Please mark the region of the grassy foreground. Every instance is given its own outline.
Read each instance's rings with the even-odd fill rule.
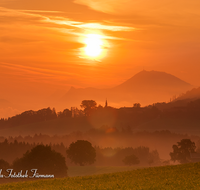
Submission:
[[[200,189],[200,163],[194,163],[190,164],[180,165],[175,166],[155,167],[135,170],[131,171],[106,174],[88,176],[80,177],[72,177],[60,179],[52,179],[24,182],[5,184],[0,185],[0,189],[5,190],[11,189],[18,190],[65,190],[101,190],[105,189],[114,190],[150,190],[169,190],[173,189],[178,190],[196,190]]]
[[[83,176],[96,175],[110,173],[122,172],[127,171],[134,170],[139,168],[143,168],[145,167],[137,166],[83,166],[85,167],[79,166],[68,166],[68,176],[70,177]]]

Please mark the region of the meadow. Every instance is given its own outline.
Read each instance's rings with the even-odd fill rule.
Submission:
[[[32,181],[4,184],[0,185],[0,190],[19,190],[66,190],[104,190],[102,189],[111,190],[174,190],[196,190],[200,189],[200,163],[190,163],[190,164],[156,167],[152,167],[123,172],[118,172],[106,174],[95,175],[85,176],[71,177],[56,179],[51,179]]]
[[[128,171],[140,168],[142,168],[142,166],[83,166],[85,167],[79,166],[69,166],[68,169],[68,176],[71,177],[82,176],[97,175],[101,174],[112,173]]]

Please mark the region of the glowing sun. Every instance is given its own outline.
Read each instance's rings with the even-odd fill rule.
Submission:
[[[85,55],[86,55],[93,58],[100,56],[102,52],[102,47],[103,43],[102,36],[98,34],[87,34],[86,38],[85,38],[84,42],[86,45],[84,49],[84,51]]]

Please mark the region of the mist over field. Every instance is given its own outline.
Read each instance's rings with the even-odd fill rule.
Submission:
[[[183,100],[175,100],[168,103],[157,103],[143,107],[139,103],[135,103],[132,107],[127,107],[115,108],[109,106],[109,102],[107,99],[104,106],[99,105],[93,100],[83,100],[81,104],[80,108],[65,109],[57,113],[54,108],[47,107],[37,111],[30,110],[9,118],[0,120],[1,142],[3,143],[7,138],[9,143],[14,143],[14,141],[25,143],[34,144],[41,143],[50,145],[63,143],[60,150],[58,149],[67,160],[66,150],[72,142],[79,140],[88,140],[95,148],[99,147],[103,156],[98,158],[95,165],[125,165],[122,161],[125,154],[121,157],[117,156],[119,150],[129,148],[136,149],[140,147],[146,148],[147,152],[157,151],[158,156],[152,165],[162,165],[162,161],[170,160],[170,153],[172,150],[172,146],[182,139],[190,139],[195,142],[197,149],[200,147],[200,140],[198,128],[200,121],[198,115],[200,108],[199,99]],[[5,152],[3,158],[11,163],[18,157],[14,154],[11,161]],[[34,145],[24,149],[19,155],[21,156]],[[149,165],[147,161],[141,165]],[[108,159],[104,163],[103,157]],[[139,159],[145,158],[145,154]],[[72,164],[68,161],[68,165]]]

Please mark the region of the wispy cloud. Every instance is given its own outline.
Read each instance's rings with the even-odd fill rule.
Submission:
[[[47,18],[43,21],[53,23],[61,25],[70,26],[77,28],[86,29],[105,30],[116,31],[132,31],[136,29],[133,27],[123,26],[111,25],[107,25],[99,23],[86,23],[74,21],[68,20],[61,17],[60,18],[56,20],[57,19],[53,19]]]
[[[0,63],[0,71],[4,70],[3,71],[3,76],[9,79],[11,77],[16,80],[19,80],[26,81],[27,83],[32,82],[30,83],[35,82],[39,84],[37,85],[44,84],[50,84],[54,86],[59,86],[68,87],[73,86],[80,87],[80,85],[83,81],[87,81],[88,79],[87,77],[84,73],[76,72],[73,71],[78,71],[73,68],[71,69],[62,68],[62,70],[54,69],[56,68],[52,69],[41,68],[34,66],[28,66],[16,64],[1,62]],[[82,78],[82,82],[77,79]],[[70,71],[65,71],[65,70],[69,70]]]
[[[0,76],[5,78],[9,81],[11,77],[12,78],[18,81],[19,81],[19,79],[26,82],[27,84],[31,82],[37,82],[39,86],[42,84],[50,84],[54,86],[58,86],[67,87],[73,86],[78,88],[83,87],[86,83],[90,84],[91,80],[101,80],[99,76],[95,76],[95,79],[94,79],[94,75],[90,76],[87,75],[88,70],[90,70],[90,66],[88,65],[78,65],[80,66],[74,65],[69,65],[66,67],[62,67],[60,70],[56,68],[47,69],[45,68],[40,68],[36,66],[29,66],[4,62],[0,62],[0,68],[1,74]],[[98,71],[98,72],[103,69],[98,66],[97,64],[96,67]],[[105,74],[104,72],[101,74]]]
[[[39,10],[41,11],[27,10],[13,10],[0,7],[1,13],[0,11],[0,16],[7,16],[7,17],[11,16],[15,16],[20,17],[25,19],[30,18],[36,18],[39,20],[37,21],[44,24],[47,23],[51,23],[64,26],[68,26],[76,28],[87,29],[105,30],[116,31],[131,31],[136,29],[133,27],[126,26],[112,25],[106,25],[106,24],[91,22],[93,23],[86,23],[78,21],[70,20],[69,18],[56,16],[45,16],[40,13],[44,13],[46,12],[53,13],[59,13],[59,11],[47,11]],[[18,19],[16,18],[15,18],[16,20]]]
[[[4,62],[0,62],[0,67],[6,67],[10,69],[13,69],[14,71],[18,70],[19,71],[23,71],[27,73],[35,74],[39,74],[45,76],[43,75],[51,77],[56,76],[56,77],[59,76],[70,76],[81,77],[79,76],[83,77],[82,75],[75,73],[63,71],[55,70],[46,69],[42,68],[26,66],[17,64],[6,63]]]
[[[86,24],[81,24],[76,27],[88,29],[99,29],[103,30],[118,31],[131,31],[135,29],[136,28],[131,27],[121,26],[113,26],[105,25],[97,23],[84,23]]]
[[[25,12],[30,13],[64,13],[61,11],[52,11],[48,10],[50,11],[46,10],[18,10],[18,11],[23,12],[27,13]]]

